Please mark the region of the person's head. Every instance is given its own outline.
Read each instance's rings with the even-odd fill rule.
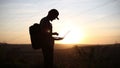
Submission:
[[[59,18],[58,19],[59,12],[55,9],[51,9],[48,13],[47,18],[48,16],[48,19],[52,21],[53,20],[57,18],[58,20]]]

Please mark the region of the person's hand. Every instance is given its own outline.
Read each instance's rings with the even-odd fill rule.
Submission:
[[[60,35],[56,32],[54,32],[53,35],[58,35],[56,36]]]

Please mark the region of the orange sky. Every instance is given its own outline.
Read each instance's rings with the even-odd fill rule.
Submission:
[[[45,0],[41,0],[43,1],[37,0],[4,0],[0,1],[0,10],[1,8],[0,15],[0,42],[15,43],[21,44],[22,43],[30,43],[29,30],[29,26],[35,23],[39,23],[40,19],[46,16],[48,11],[53,8],[57,8],[60,13],[59,17],[60,19],[61,20],[56,20],[52,22],[54,28],[52,29],[56,32],[60,32],[60,36],[62,36],[68,31],[70,31],[63,41],[55,42],[58,43],[62,43],[66,44],[70,43],[79,44],[96,44],[111,43],[120,42],[120,8],[119,10],[120,5],[120,1],[118,0],[76,0],[51,0],[53,1]]]

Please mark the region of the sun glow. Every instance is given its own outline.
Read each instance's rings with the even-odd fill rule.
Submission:
[[[82,42],[80,41],[82,41],[84,36],[83,32],[79,29],[74,29],[76,28],[69,30],[69,33],[67,30],[66,34],[67,32],[67,34],[61,42],[61,43],[66,44],[77,44]],[[64,32],[62,34],[66,32],[64,31]]]

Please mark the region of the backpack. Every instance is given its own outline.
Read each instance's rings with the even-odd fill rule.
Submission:
[[[40,35],[41,37],[41,31],[40,24],[35,23],[34,25],[33,23],[33,25],[29,27],[29,31],[30,35],[31,43],[33,49],[38,49],[42,48],[41,42],[42,44],[41,40]]]

